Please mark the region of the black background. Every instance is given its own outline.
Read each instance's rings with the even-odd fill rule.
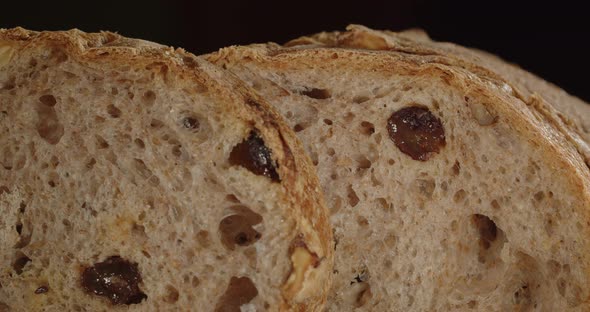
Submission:
[[[419,0],[409,1],[368,1],[364,0],[331,2],[313,1],[243,1],[221,0],[197,1],[84,1],[70,2],[48,1],[40,2],[5,0],[0,2],[0,28],[19,26],[35,30],[58,30],[77,28],[87,31],[112,30],[126,36],[145,39],[184,48],[197,54],[213,51],[226,45],[273,41],[282,43],[296,37],[324,30],[343,30],[347,24],[356,23],[379,29],[401,30],[412,27],[424,28],[433,39],[453,42],[490,51],[561,86],[569,92],[590,102],[590,89],[586,82],[590,66],[590,13],[582,4],[555,1],[545,4],[541,1],[527,3],[520,1],[455,1],[451,2]]]

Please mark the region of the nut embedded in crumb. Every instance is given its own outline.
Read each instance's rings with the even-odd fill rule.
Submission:
[[[293,297],[302,289],[306,272],[308,271],[310,267],[316,268],[319,264],[318,255],[310,251],[305,243],[301,238],[297,238],[293,244],[291,250],[291,256],[292,268],[291,273],[286,282],[284,288],[287,295]]]

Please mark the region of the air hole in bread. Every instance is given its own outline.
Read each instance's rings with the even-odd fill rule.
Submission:
[[[491,219],[486,216],[480,214],[476,214],[472,216],[472,220],[475,226],[479,233],[479,238],[480,246],[484,249],[489,249],[492,243],[496,240],[498,232],[497,228],[495,224]]]
[[[196,240],[202,248],[209,248],[212,242],[211,241],[210,235],[208,231],[204,230],[200,230],[200,231],[196,233]]]
[[[9,191],[8,187],[1,185],[0,186],[0,195],[5,194],[3,193],[11,194],[10,189]]]
[[[71,232],[72,228],[72,225],[70,221],[69,220],[64,218],[63,220],[62,218],[62,223],[66,232]]]
[[[186,112],[182,114],[185,116],[183,117],[182,117],[180,122],[183,128],[193,132],[197,132],[200,130],[201,126],[200,119],[197,115],[193,113]]]
[[[361,133],[365,135],[370,136],[375,133],[375,127],[373,123],[366,121],[362,121],[360,124]]]
[[[16,253],[16,256],[12,266],[14,271],[19,275],[23,273],[25,267],[28,263],[32,261],[32,259],[31,259],[21,252],[20,251]]]
[[[372,164],[372,163],[368,158],[363,155],[360,155],[356,158],[357,168],[362,169],[367,169],[371,168]]]
[[[59,120],[54,106],[49,106],[39,101],[38,105],[36,105],[36,109],[38,120],[36,126],[36,130],[40,137],[50,144],[53,145],[58,144],[64,134],[64,127]]]
[[[453,176],[457,176],[461,173],[460,172],[461,167],[459,161],[455,161],[455,162],[452,167],[452,174]]]
[[[358,225],[361,227],[365,228],[369,226],[369,222],[368,219],[362,216],[357,216],[356,220]]]
[[[312,150],[309,154],[310,157],[314,166],[318,166],[319,162],[319,156],[317,152],[313,151]]]
[[[358,95],[353,98],[353,102],[357,104],[360,104],[365,102],[369,100],[370,98],[368,96],[364,95]]]
[[[347,190],[348,204],[353,207],[354,207],[358,204],[360,200],[352,186],[353,185],[349,185]]]
[[[229,207],[233,212],[233,214],[226,217],[219,223],[219,231],[222,243],[228,250],[234,250],[238,246],[242,247],[251,245],[260,239],[262,235],[252,227],[261,223],[263,219],[261,215],[242,205]]]
[[[104,117],[100,116],[95,116],[94,119],[95,123],[100,124],[105,122],[107,120]]]
[[[24,225],[20,222],[19,222],[15,225],[15,229],[17,233],[17,234],[21,235],[23,226]]]
[[[438,102],[439,101],[433,98],[431,102],[432,103],[432,107],[436,110],[438,111],[440,108],[440,103]]]
[[[26,210],[27,206],[27,204],[25,202],[21,201],[21,203],[19,205],[19,212],[20,214],[24,214]]]
[[[295,131],[296,132],[300,132],[304,130],[307,126],[307,125],[299,123],[297,124],[293,127],[294,132]]]
[[[164,301],[170,304],[172,304],[176,303],[179,299],[180,295],[178,290],[173,286],[171,285],[167,285],[166,288],[166,294],[164,297]]]
[[[114,105],[111,104],[107,106],[107,113],[113,118],[118,118],[122,115],[122,111]]]
[[[395,164],[395,160],[390,158],[391,159],[388,159],[387,163],[390,165],[394,165]]]
[[[377,144],[381,144],[382,139],[382,135],[379,133],[377,133],[377,134],[373,136],[375,141]]]
[[[96,162],[95,158],[91,158],[91,159],[87,161],[85,166],[87,170],[91,170],[94,166],[96,163]]]
[[[498,210],[501,208],[501,207],[497,200],[495,199],[491,201],[490,204],[491,205],[493,209]]]
[[[425,179],[416,179],[415,181],[415,185],[417,189],[419,194],[427,199],[431,199],[435,190],[436,186],[436,182],[432,178],[429,178]]]
[[[37,60],[35,58],[31,58],[28,63],[29,65],[29,67],[33,68],[37,66],[38,64]]]
[[[335,155],[335,151],[333,147],[332,149],[331,147],[327,149],[327,155],[331,157]]]
[[[142,149],[146,148],[145,147],[145,145],[144,141],[138,138],[134,140],[135,145],[139,148]]]
[[[108,142],[101,136],[99,135],[95,135],[96,141],[96,145],[98,149],[105,149],[109,147],[110,146]]]
[[[306,88],[300,92],[301,94],[311,98],[318,99],[327,99],[331,97],[331,93],[328,89],[312,88]]]
[[[387,271],[391,270],[393,266],[393,262],[389,259],[385,259],[383,262],[383,266]]]
[[[150,127],[154,128],[155,129],[159,129],[164,127],[164,122],[161,121],[156,119],[152,119],[150,122]]]
[[[558,291],[559,294],[563,297],[565,297],[566,292],[567,288],[567,283],[565,279],[563,278],[558,278],[556,282],[556,287]]]
[[[544,223],[544,229],[548,236],[553,236],[554,232],[554,224],[553,219],[551,216],[547,216]]]
[[[520,285],[514,293],[513,296],[513,304],[521,308],[526,308],[531,305],[532,301],[531,294],[531,290],[528,284],[524,283],[525,284]]]
[[[355,114],[351,112],[347,112],[344,116],[344,121],[348,123],[352,122],[356,116],[355,115]]]
[[[137,173],[143,178],[147,180],[150,184],[155,186],[159,185],[160,182],[158,177],[154,175],[152,171],[148,168],[144,161],[137,158],[133,160],[133,165]]]
[[[394,248],[397,243],[398,238],[397,237],[394,232],[389,232],[391,233],[387,233],[383,240],[383,241],[387,247],[391,249]]]
[[[59,64],[64,62],[68,60],[68,55],[61,48],[55,47],[50,50],[48,61],[49,60],[53,62],[51,63],[58,64]]]
[[[197,287],[200,285],[200,280],[197,276],[193,276],[191,279],[191,283],[192,287],[196,288]]]
[[[142,100],[145,105],[149,107],[153,105],[156,99],[156,95],[154,91],[149,90],[145,92],[142,97]]]
[[[175,157],[180,157],[182,154],[182,146],[180,145],[174,145],[172,148],[172,155],[177,156]]]
[[[10,76],[7,80],[1,83],[0,84],[0,90],[13,90],[16,86],[16,77],[14,76]]]
[[[56,105],[57,101],[53,95],[47,94],[45,95],[41,95],[43,96],[39,97],[39,101],[44,105],[49,106],[47,107],[52,107]]]
[[[60,165],[58,164],[60,163],[58,157],[57,158],[55,155],[51,156],[49,163],[51,166],[51,167],[55,169],[55,168]]]
[[[538,191],[540,192],[536,192],[533,197],[535,201],[539,202],[543,201],[545,197],[545,193],[542,191]]]
[[[229,284],[223,295],[219,298],[214,311],[217,312],[241,312],[241,306],[248,303],[258,295],[258,290],[250,278],[246,277],[237,277],[233,276],[230,280]]]
[[[330,211],[332,215],[338,213],[342,206],[342,199],[339,197],[337,195],[333,201],[333,203],[330,207]]]
[[[323,122],[327,125],[332,125],[333,123],[333,121],[329,119],[323,119]]]
[[[453,196],[453,201],[456,203],[460,203],[464,202],[467,196],[467,192],[465,190],[461,189],[460,188]]]
[[[386,212],[390,212],[391,206],[389,202],[384,198],[378,198],[374,201],[376,202],[378,207],[382,209]]]
[[[14,155],[13,151],[9,148],[5,148],[0,155],[0,163],[4,169],[8,170],[12,170],[13,168],[13,161]]]
[[[131,229],[131,233],[136,240],[139,241],[143,241],[147,240],[147,235],[146,230],[144,225],[139,224],[133,221]]]
[[[233,194],[229,194],[227,195],[226,196],[226,200],[233,203],[240,203],[240,200]]]

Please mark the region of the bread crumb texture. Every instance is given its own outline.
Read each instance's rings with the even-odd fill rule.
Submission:
[[[302,237],[322,264],[308,269],[301,277],[301,288],[312,288],[329,282],[327,272],[331,268],[330,231],[316,181],[293,135],[277,119],[270,125],[264,119],[274,115],[261,104],[253,108],[245,102],[252,95],[212,66],[186,53],[146,42],[127,39],[111,33],[86,34],[79,31],[38,33],[15,29],[0,32],[0,95],[0,311],[169,311],[192,310],[239,311],[243,307],[258,311],[274,311],[295,309],[320,310],[325,298],[325,291],[287,296],[283,288],[292,271],[291,242]],[[251,136],[256,136],[256,146],[242,147],[235,163],[229,160],[235,149]]]
[[[328,298],[327,311],[580,311],[588,309],[589,259],[589,173],[582,156],[566,135],[516,95],[509,86],[426,55],[329,47],[335,43],[327,39],[323,42],[304,42],[305,46],[286,48],[271,44],[229,48],[208,56],[209,60],[236,73],[278,108],[301,139],[317,170],[330,208],[335,244],[334,286]]]

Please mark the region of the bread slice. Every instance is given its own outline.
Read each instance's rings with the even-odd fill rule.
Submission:
[[[324,35],[323,39],[304,40],[290,47],[268,44],[226,48],[205,57],[210,61],[235,73],[257,90],[284,115],[302,140],[316,167],[330,208],[335,241],[334,285],[328,299],[327,311],[437,311],[460,310],[493,311],[585,311],[590,309],[590,173],[581,149],[584,143],[559,107],[570,105],[533,93],[527,98],[519,86],[484,67],[450,53],[426,53],[405,33],[406,48],[381,51],[370,46],[373,39],[381,45],[383,35],[366,37],[368,41],[359,46],[341,44],[339,40],[350,34]],[[586,124],[588,115],[583,115],[576,125]],[[572,111],[585,112],[585,107],[570,107]]]
[[[184,51],[108,33],[87,34],[77,30],[62,32],[33,32],[19,28],[0,31],[0,311],[320,311],[324,304],[332,266],[332,235],[317,178],[295,135],[263,100],[226,73]]]
[[[436,42],[430,39],[427,33],[419,29],[412,29],[400,32],[374,30],[361,25],[349,25],[346,32],[324,32],[295,39],[285,44],[285,46],[308,45],[320,45],[336,47],[390,51],[423,55],[442,63],[455,65],[464,68],[488,79],[508,84],[513,90],[514,94],[527,104],[529,108],[541,113],[546,119],[566,135],[576,146],[579,152],[584,155],[586,163],[590,164],[590,105],[578,98],[569,94],[560,88],[520,68],[516,65],[508,63],[496,56],[487,52],[463,47],[452,43],[442,42]]]

